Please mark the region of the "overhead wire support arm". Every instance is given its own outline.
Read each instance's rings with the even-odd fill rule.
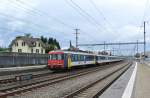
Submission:
[[[102,46],[107,45],[130,45],[137,44],[137,42],[128,42],[122,43],[118,42],[120,43],[106,43],[94,44],[78,44],[78,46],[97,46],[104,45]],[[138,44],[144,44],[144,42],[138,42]]]

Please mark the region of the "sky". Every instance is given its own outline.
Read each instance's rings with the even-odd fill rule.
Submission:
[[[135,42],[138,40],[143,42],[143,21],[146,21],[146,32],[147,50],[150,49],[149,45],[150,39],[150,1],[148,0],[0,0],[0,47],[8,47],[11,42],[16,36],[23,35],[26,33],[31,33],[33,37],[39,37],[42,35],[46,37],[51,37],[55,38],[59,41],[62,48],[66,48],[69,47],[69,41],[71,40],[73,45],[75,45],[75,28],[79,29],[79,44],[99,43],[110,42],[131,42],[131,41]],[[99,46],[95,47],[81,47],[81,49],[94,50],[101,50],[104,46]],[[130,46],[125,45],[118,48],[135,50],[135,45]],[[112,47],[105,47],[109,49],[117,48],[118,46]],[[139,49],[141,52],[143,48],[142,44]]]

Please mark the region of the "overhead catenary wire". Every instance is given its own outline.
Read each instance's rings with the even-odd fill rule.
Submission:
[[[93,21],[98,27],[101,31],[101,28],[103,30],[107,32],[107,31],[99,22],[98,23],[96,19],[83,9],[76,3],[72,0],[69,1],[72,3],[75,7],[76,5],[76,9],[77,8],[88,17],[89,17],[89,19]]]
[[[33,7],[26,4],[24,5],[31,7],[34,11],[34,13],[37,13],[41,15],[42,14],[43,15],[44,14],[46,14],[42,12],[41,14],[41,10],[40,12],[38,9],[36,9]],[[20,0],[16,0],[21,4],[24,4],[24,2]],[[29,10],[31,10],[30,8]],[[73,28],[73,27],[72,26],[72,28]]]
[[[19,2],[21,3],[19,4],[24,4],[29,7],[33,9],[34,11],[38,12],[38,13],[43,15],[44,13],[44,15],[49,17],[50,16],[46,13],[42,11],[40,11],[40,10],[33,7],[28,4],[29,5],[25,4],[26,3],[21,0],[16,0]],[[51,18],[55,18],[59,23],[60,21],[62,25],[63,24],[69,28],[71,29],[75,29],[76,28],[63,22],[58,20],[57,18],[53,17]],[[83,31],[80,27],[81,32],[83,32]],[[81,12],[80,14],[82,14]],[[83,13],[83,15],[84,15],[84,14]],[[87,17],[87,19],[88,19],[88,18]],[[90,36],[91,36],[91,35],[90,34]]]
[[[40,10],[28,4],[21,0],[16,0],[18,3],[23,4],[28,7],[32,9],[28,9],[30,10],[33,9],[33,11],[37,14],[44,16],[47,16],[47,18],[54,20],[59,23],[65,26],[66,27],[71,28],[69,29],[73,29],[76,28],[72,26],[68,24],[67,24],[61,20],[57,18],[52,16],[46,12]]]
[[[10,19],[16,19],[14,21],[18,20],[16,21],[24,22],[35,26],[37,29],[34,29],[38,31],[41,30],[40,32],[43,32],[44,31],[44,32],[59,32],[59,33],[62,33],[62,31],[59,31],[59,30],[55,30],[49,27],[45,27],[43,25],[39,25],[39,24],[35,23],[37,21],[31,22],[32,21],[26,20],[21,18],[20,19],[14,16],[11,16],[9,17],[9,15],[3,13],[0,14],[4,16],[7,16],[8,18],[10,18]],[[34,16],[35,16],[35,13],[36,15],[41,15],[42,16],[43,15],[34,11],[34,14],[32,13],[33,11],[31,11],[31,9],[30,10],[26,8],[23,7],[18,4],[16,6],[14,6],[16,3],[13,3],[13,4],[11,3],[15,8],[19,8],[24,10],[29,10],[28,12],[30,12],[30,13],[27,13],[31,15],[31,14]],[[33,27],[32,28],[27,28],[27,29],[32,29]],[[10,1],[10,2],[13,2],[13,1]],[[42,28],[43,30],[41,30]],[[40,29],[38,30],[38,29]],[[64,33],[64,32],[63,32]]]
[[[102,12],[97,6],[93,0],[89,0],[90,2],[99,14],[101,16],[102,16],[104,21],[110,26],[114,33],[119,32],[116,30],[114,30],[112,24],[110,23]]]
[[[9,14],[1,13],[0,11],[0,16],[4,16],[4,18],[8,20],[19,21],[25,23],[27,23],[29,25],[27,26],[32,25],[37,28],[35,29],[37,30],[38,29],[42,31],[44,31],[48,32],[49,31],[45,29],[47,28],[42,25],[37,24],[27,20],[19,18],[13,16],[7,15]],[[50,28],[49,27],[49,29],[50,29]],[[42,30],[42,29],[43,29],[44,30]]]
[[[80,16],[84,17],[85,20],[89,22],[88,23],[92,24],[92,26],[96,25],[85,15],[73,5],[67,0],[65,0],[66,4],[67,4],[72,8],[80,14],[78,15],[82,15]],[[91,33],[89,33],[87,34],[85,30],[84,32],[84,30],[80,28],[80,31],[82,35],[83,33],[89,35],[90,37],[91,38],[87,40],[94,41],[95,37],[96,36]],[[97,27],[96,27],[98,31],[99,31]],[[93,39],[91,39],[92,36]],[[85,28],[86,28],[86,27],[85,26]]]
[[[0,11],[0,16],[4,16],[8,18],[8,21],[10,19],[18,21],[25,23],[31,24],[32,25],[36,27],[37,28],[36,31],[38,29],[42,31],[49,32],[56,31],[57,32],[61,32],[63,31],[56,30],[49,27],[46,27],[44,26],[31,21],[20,18],[13,16],[7,15],[9,14],[1,13]]]

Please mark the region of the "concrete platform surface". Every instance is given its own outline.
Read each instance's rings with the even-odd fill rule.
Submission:
[[[133,63],[133,64],[120,78],[107,89],[99,98],[124,98],[122,97],[125,90],[130,79],[134,69],[135,69],[135,67],[136,63]],[[127,98],[126,96],[125,98]]]
[[[132,98],[150,98],[150,66],[149,66],[145,64],[138,63],[138,66],[136,79],[133,92],[132,94]]]

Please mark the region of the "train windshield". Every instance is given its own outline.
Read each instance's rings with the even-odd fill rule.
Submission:
[[[62,54],[51,54],[49,57],[50,60],[63,60],[63,56],[65,55]]]

